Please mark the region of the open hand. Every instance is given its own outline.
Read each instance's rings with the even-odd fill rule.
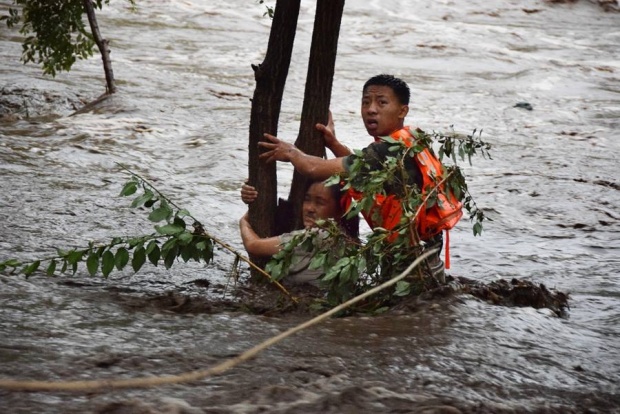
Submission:
[[[325,147],[330,148],[336,143],[338,142],[335,135],[335,127],[331,111],[329,111],[328,123],[325,125],[318,122],[315,127],[318,131],[322,133]]]
[[[264,136],[268,141],[261,141],[258,143],[259,147],[267,150],[259,155],[259,159],[265,160],[267,162],[277,161],[290,162],[293,152],[297,151],[297,148],[292,144],[280,140],[276,137],[270,134],[265,133]]]

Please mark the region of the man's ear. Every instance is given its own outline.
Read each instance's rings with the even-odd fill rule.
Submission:
[[[403,105],[399,113],[399,117],[400,119],[404,119],[407,115],[409,111],[409,106],[407,105]]]

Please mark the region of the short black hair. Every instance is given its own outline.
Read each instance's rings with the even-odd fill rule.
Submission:
[[[381,74],[371,78],[365,83],[363,89],[364,93],[369,86],[386,86],[392,89],[402,105],[408,105],[410,100],[410,90],[406,82],[401,79],[389,74]]]
[[[332,196],[337,202],[342,214],[337,221],[340,226],[345,232],[348,236],[354,239],[359,239],[359,215],[356,215],[350,218],[347,218],[345,213],[343,203],[343,199],[348,196],[343,190],[343,184],[341,181],[340,183],[331,185],[327,187],[329,189]]]

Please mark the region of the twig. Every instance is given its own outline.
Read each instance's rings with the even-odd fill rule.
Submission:
[[[295,303],[298,302],[297,298],[293,297],[279,282],[275,280],[261,268],[252,262],[248,258],[244,256],[231,246],[223,241],[209,234],[198,220],[190,214],[187,215],[195,222],[192,225],[198,230],[198,234],[203,235],[227,250],[259,272],[262,275],[266,277],[273,283],[287,296]],[[166,202],[174,207],[178,210],[182,209],[177,205],[168,197],[160,191],[151,183],[143,177],[123,165],[119,163],[116,163],[119,167],[140,180],[151,188],[162,198],[166,200]]]

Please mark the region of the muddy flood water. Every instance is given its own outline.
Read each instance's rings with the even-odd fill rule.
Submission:
[[[490,218],[481,237],[474,237],[467,219],[451,232],[452,274],[486,282],[520,277],[570,294],[570,313],[563,319],[546,310],[495,306],[465,294],[399,315],[336,317],[293,336],[220,375],[188,383],[151,388],[81,393],[0,391],[0,413],[620,413],[620,137],[620,15],[585,0],[564,4],[534,0],[415,1],[411,0],[350,0],[345,4],[331,106],[339,139],[354,149],[370,143],[359,117],[359,101],[364,80],[379,73],[392,73],[408,81],[413,93],[408,123],[429,130],[466,132],[483,129],[483,138],[492,143],[492,160],[477,159],[466,171],[471,193]],[[37,66],[20,64],[20,33],[0,25],[0,92],[5,112],[0,119],[0,260],[45,258],[59,248],[84,247],[89,242],[152,232],[145,213],[129,208],[130,199],[117,196],[128,177],[116,164],[121,163],[155,183],[159,189],[199,219],[209,231],[241,251],[238,221],[247,208],[239,199],[239,188],[247,174],[248,125],[254,81],[250,65],[263,61],[271,22],[254,0],[142,0],[134,13],[124,1],[114,0],[98,14],[101,30],[110,42],[118,95],[93,111],[70,117],[72,112],[105,91],[99,56],[77,63],[71,72],[45,78]],[[113,272],[108,279],[90,277],[83,267],[74,276],[0,275],[0,379],[56,381],[135,378],[177,374],[213,366],[307,319],[300,315],[262,316],[240,311],[213,311],[208,302],[230,294],[229,275],[234,256],[218,249],[213,265],[176,263],[170,270],[147,265],[137,273]],[[279,136],[292,142],[298,130],[316,2],[303,1],[280,123]],[[292,172],[290,165],[279,164],[279,189],[286,195]],[[179,312],[173,304],[200,303],[192,312]],[[0,0],[0,13],[5,14],[12,1]],[[243,265],[242,281],[250,274]]]

